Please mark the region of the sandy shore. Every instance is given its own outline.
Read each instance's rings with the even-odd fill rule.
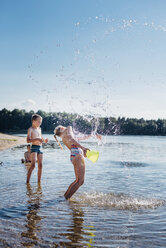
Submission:
[[[24,144],[26,143],[26,139],[25,137],[21,137],[12,135],[8,135],[6,134],[0,133],[0,151],[13,147],[19,145]]]

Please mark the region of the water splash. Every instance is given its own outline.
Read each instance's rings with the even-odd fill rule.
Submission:
[[[98,56],[98,50],[103,47],[103,44],[108,42],[109,39],[118,32],[133,32],[137,29],[165,32],[166,30],[166,25],[145,19],[139,20],[129,18],[123,19],[114,19],[108,16],[96,15],[97,16],[92,16],[83,21],[77,20],[73,23],[74,34],[70,41],[72,50],[69,61],[62,61],[61,64],[54,68],[55,72],[48,78],[42,78],[38,72],[44,60],[48,60],[49,56],[56,65],[57,56],[51,55],[57,52],[63,56],[64,50],[66,49],[65,42],[61,40],[56,40],[53,53],[49,55],[48,49],[42,49],[34,55],[33,61],[28,66],[29,80],[34,84],[37,96],[44,98],[44,108],[47,104],[47,110],[50,112],[62,112],[79,113],[85,118],[89,115],[95,118],[106,116],[113,116],[112,103],[111,95],[115,94],[113,87],[116,83],[114,73],[119,73],[120,67],[119,61],[115,60],[110,51],[103,51],[103,53]],[[86,29],[91,30],[90,34],[85,41],[83,45],[81,42],[81,38]],[[105,68],[105,64],[110,64],[110,69],[113,72],[108,76]],[[119,127],[115,126],[113,131],[115,135],[120,133]],[[144,79],[140,76],[139,81]],[[95,129],[99,126],[96,123]],[[43,88],[44,83],[47,87]]]
[[[147,209],[151,208],[152,209],[159,207],[165,204],[165,201],[161,199],[149,198],[137,197],[120,193],[119,194],[109,193],[104,193],[100,192],[102,193],[84,193],[78,196],[73,198],[74,200],[79,202],[79,204],[91,206],[93,207],[112,208],[124,210],[132,210]]]

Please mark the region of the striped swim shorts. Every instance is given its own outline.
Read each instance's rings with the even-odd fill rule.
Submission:
[[[35,153],[39,154],[43,154],[44,153],[40,150],[41,148],[41,146],[36,145],[32,145],[31,148],[31,153],[35,152]]]

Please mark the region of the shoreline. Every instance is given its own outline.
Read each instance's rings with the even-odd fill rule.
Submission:
[[[11,135],[10,135],[4,133],[0,133],[0,151],[1,151],[14,147],[18,145],[22,145],[27,143],[26,141],[26,137],[22,137]]]

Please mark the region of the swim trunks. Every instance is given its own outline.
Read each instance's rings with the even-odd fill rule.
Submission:
[[[42,154],[44,153],[40,150],[41,146],[36,145],[32,145],[31,148],[31,153],[36,152],[38,154]]]
[[[73,144],[71,146],[71,153],[70,157],[71,163],[75,156],[76,157],[78,154],[83,155],[83,152],[81,148],[79,148]]]

